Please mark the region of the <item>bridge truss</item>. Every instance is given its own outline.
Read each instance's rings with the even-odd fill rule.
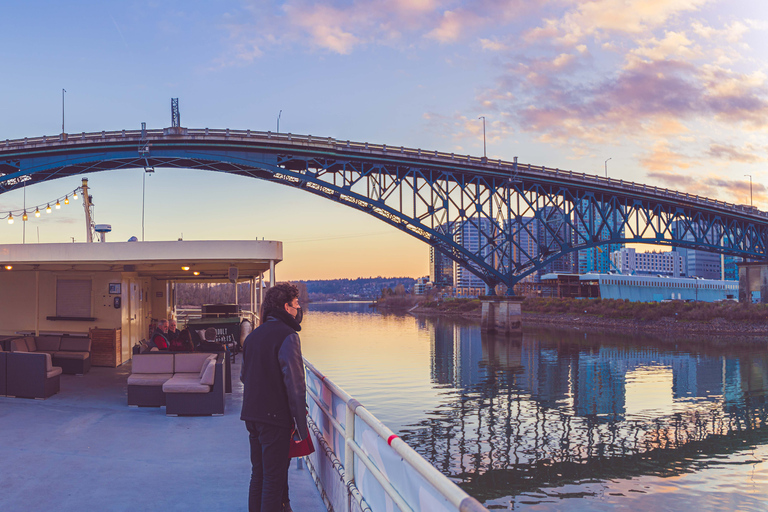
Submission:
[[[557,261],[573,267],[577,251],[609,245],[640,243],[681,247],[765,260],[768,215],[753,208],[624,181],[542,167],[439,152],[289,134],[173,127],[165,129],[88,133],[0,142],[0,193],[47,180],[96,171],[137,168],[186,168],[222,172],[265,180],[300,189],[365,212],[425,242],[482,279],[492,291],[499,284],[511,294],[516,283],[535,272],[553,268]]]

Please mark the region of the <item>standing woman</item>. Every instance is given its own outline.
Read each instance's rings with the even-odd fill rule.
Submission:
[[[298,301],[299,289],[290,283],[280,283],[267,290],[261,312],[261,325],[247,336],[243,344],[243,357],[241,379],[244,385],[243,402],[241,420],[245,421],[250,441],[252,472],[249,489],[249,512],[280,512],[283,506],[283,493],[287,484],[286,477],[290,460],[289,455],[289,446],[292,436],[294,441],[304,440],[308,435],[304,368],[299,336],[302,311]]]

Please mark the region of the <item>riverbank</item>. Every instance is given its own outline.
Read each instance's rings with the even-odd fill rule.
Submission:
[[[595,329],[618,332],[688,335],[745,335],[751,338],[764,336],[763,340],[752,339],[748,342],[768,342],[768,307],[759,304],[719,303],[631,303],[619,300],[578,301],[571,299],[526,299],[522,305],[523,325],[528,326],[547,325],[580,329]],[[479,321],[481,317],[480,300],[455,299],[441,302],[423,303],[409,311],[415,314],[449,316]]]

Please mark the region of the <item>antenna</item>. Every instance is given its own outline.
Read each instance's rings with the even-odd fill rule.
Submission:
[[[178,98],[171,98],[171,113],[172,119],[171,128],[181,128],[180,117],[179,106],[179,102]]]

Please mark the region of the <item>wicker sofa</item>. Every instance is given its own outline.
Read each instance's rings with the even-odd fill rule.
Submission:
[[[9,344],[11,353],[19,353],[24,352],[51,355],[53,366],[60,367],[65,374],[83,375],[89,371],[91,366],[91,340],[87,338],[64,336],[27,336],[11,340]]]
[[[152,352],[144,354],[134,354],[132,362],[132,374],[128,377],[127,396],[129,406],[158,407],[165,405],[167,415],[219,415],[224,413],[224,383],[226,370],[223,353],[180,353]]]

